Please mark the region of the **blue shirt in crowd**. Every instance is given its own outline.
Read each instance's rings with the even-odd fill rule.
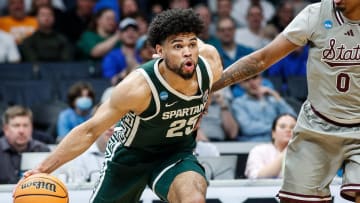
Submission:
[[[239,141],[270,142],[271,140],[271,128],[273,120],[279,115],[285,113],[296,115],[292,107],[288,104],[282,99],[278,101],[272,96],[266,96],[260,100],[246,94],[241,97],[235,98],[233,101],[231,106],[233,111],[233,114],[239,125],[241,132],[238,138]]]
[[[63,138],[66,135],[75,127],[90,118],[91,114],[90,111],[88,115],[84,116],[82,116],[76,113],[74,109],[70,108],[68,108],[64,110],[59,114],[59,118],[57,124],[57,128],[58,140]]]
[[[102,65],[103,76],[107,78],[111,78],[117,74],[123,71],[127,68],[128,65],[126,61],[126,57],[124,53],[122,52],[121,48],[119,48],[111,51],[105,56],[103,60]],[[139,64],[141,61],[139,56],[136,56],[136,59]]]

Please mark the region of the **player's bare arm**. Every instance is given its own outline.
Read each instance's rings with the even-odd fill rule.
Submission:
[[[97,138],[107,129],[122,118],[127,112],[132,111],[135,113],[140,113],[150,104],[151,93],[150,89],[141,73],[136,71],[132,73],[116,86],[112,94],[110,99],[103,103],[96,112],[95,115],[85,122],[75,128],[69,133],[52,153],[34,170],[26,172],[24,175],[26,177],[34,173],[42,172],[47,173],[51,173],[65,163],[73,159],[82,153],[94,143]]]
[[[299,47],[288,40],[280,33],[273,41],[263,48],[256,51],[238,60],[227,68],[222,74],[221,78],[213,85],[213,92],[220,89],[251,77],[255,75],[260,73],[279,60],[287,55],[292,51]]]

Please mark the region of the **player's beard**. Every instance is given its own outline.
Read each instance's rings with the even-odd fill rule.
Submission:
[[[173,65],[173,66],[169,64],[167,59],[164,60],[164,61],[167,68],[171,71],[175,73],[184,79],[187,80],[191,79],[195,73],[196,68],[197,64],[194,63],[196,62],[193,62],[194,66],[195,67],[193,71],[188,73],[183,71],[183,66],[184,68],[185,64],[183,61],[180,65],[181,66]]]

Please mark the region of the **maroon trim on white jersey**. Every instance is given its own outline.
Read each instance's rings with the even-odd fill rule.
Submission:
[[[333,6],[334,14],[336,19],[339,24],[339,25],[343,25],[345,21],[344,20],[342,17],[341,12],[336,9],[335,7],[335,3],[333,1]]]
[[[360,192],[360,184],[345,184],[341,186],[340,194],[343,198],[348,200],[351,201],[355,202],[355,196],[352,196],[350,195],[346,193],[349,192],[356,194],[354,193]]]
[[[278,195],[277,195],[280,200],[288,200],[292,202],[301,203],[330,203],[332,199],[331,195],[324,196],[312,195],[307,195],[292,193],[291,192],[279,191]]]
[[[312,110],[316,115],[329,123],[330,123],[337,126],[344,127],[356,127],[360,126],[360,123],[353,123],[349,124],[341,123],[334,121],[325,116],[316,110],[313,106],[312,104],[311,107]]]

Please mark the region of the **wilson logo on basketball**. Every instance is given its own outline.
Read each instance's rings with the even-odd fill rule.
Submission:
[[[34,181],[32,182],[27,182],[21,185],[21,189],[25,189],[31,187],[35,187],[37,189],[41,189],[39,188],[47,190],[54,192],[56,192],[56,185],[52,183],[41,181]]]
[[[329,42],[329,48],[324,49],[322,53],[322,59],[320,59],[331,67],[337,67],[356,66],[360,66],[360,43],[355,46],[350,48],[343,44],[336,44],[336,39],[332,38]]]

